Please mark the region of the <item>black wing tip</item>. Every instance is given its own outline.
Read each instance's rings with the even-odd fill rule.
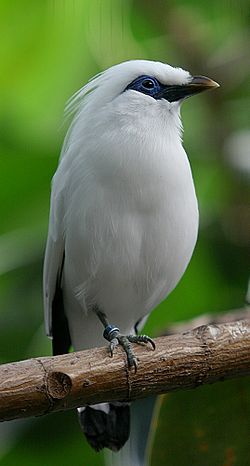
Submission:
[[[87,406],[82,412],[78,412],[80,425],[85,435],[87,440],[91,446],[93,448],[98,452],[105,448],[107,448],[115,452],[119,451],[124,445],[129,438],[130,428],[130,409],[128,405],[119,404],[118,406],[111,403],[109,405],[109,412],[107,413],[101,410],[90,407],[92,406]]]
[[[65,354],[69,351],[71,344],[71,340],[67,318],[65,314],[64,307],[63,296],[63,292],[58,278],[55,293],[52,304],[52,341],[53,355]]]

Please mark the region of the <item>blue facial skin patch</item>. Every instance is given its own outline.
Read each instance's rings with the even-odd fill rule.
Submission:
[[[184,99],[196,93],[200,92],[200,90],[195,90],[194,87],[189,84],[183,85],[164,85],[161,83],[154,77],[144,75],[137,78],[133,81],[126,87],[124,91],[131,90],[137,91],[149,96],[157,100],[164,98],[165,99],[170,102],[178,101],[179,100]]]
[[[150,96],[154,98],[161,90],[162,86],[156,78],[144,75],[137,78],[133,81],[126,87],[125,91],[130,89],[133,90],[143,93]]]

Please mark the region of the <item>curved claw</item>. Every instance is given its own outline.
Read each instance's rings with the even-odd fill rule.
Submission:
[[[149,337],[147,337],[147,342],[150,343],[153,349],[154,351],[156,347],[154,340],[153,340]]]
[[[134,372],[136,375],[137,371],[138,363],[136,358],[133,358],[133,362]]]
[[[117,338],[113,338],[110,342],[109,347],[110,357],[113,357],[114,350],[117,345],[118,347],[119,342]]]
[[[137,359],[134,354],[131,348],[127,351],[128,350],[124,349],[126,353],[127,357],[128,367],[130,368],[134,367],[134,371],[136,375],[138,364]]]

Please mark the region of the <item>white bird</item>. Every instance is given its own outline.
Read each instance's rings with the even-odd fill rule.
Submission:
[[[103,345],[103,325],[105,329],[105,338],[109,340],[111,354],[118,343],[122,344],[127,354],[129,366],[137,365],[130,341],[154,342],[148,337],[135,337],[136,332],[153,309],[170,293],[180,280],[190,260],[196,243],[198,227],[198,205],[190,165],[182,143],[182,127],[180,117],[180,106],[184,99],[204,90],[218,87],[217,83],[203,76],[191,76],[189,72],[163,63],[143,60],[133,60],[116,65],[98,75],[73,96],[67,108],[68,113],[76,112],[65,139],[58,168],[53,178],[49,227],[44,268],[44,297],[46,333],[53,338],[53,354],[67,353],[71,342],[75,351]],[[129,405],[120,403],[109,403],[79,409],[80,421],[89,443],[97,450],[107,447],[115,451],[120,449],[129,437]]]

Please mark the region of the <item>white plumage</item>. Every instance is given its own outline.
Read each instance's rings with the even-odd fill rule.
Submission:
[[[192,86],[192,76],[186,71],[161,63],[142,60],[135,60],[116,65],[94,78],[73,97],[67,107],[67,112],[75,114],[64,144],[58,169],[53,179],[49,228],[44,269],[44,294],[46,333],[52,337],[52,305],[59,273],[62,268],[61,283],[65,313],[68,321],[71,340],[75,350],[103,345],[102,325],[93,311],[95,304],[105,313],[110,323],[115,324],[124,335],[133,333],[136,322],[145,317],[170,293],[182,276],[189,262],[196,242],[198,227],[198,206],[189,161],[182,145],[180,113],[180,105],[183,99],[169,101],[165,98],[155,98],[127,86],[140,76],[152,77],[164,87],[183,89]],[[208,83],[203,88],[214,87],[215,83],[206,78]],[[193,85],[191,94],[196,92]]]
[[[198,210],[190,166],[181,142],[181,124],[179,116],[179,102],[170,103],[163,99],[157,101],[146,95],[133,91],[120,94],[130,82],[139,75],[148,74],[158,77],[163,83],[186,83],[191,78],[188,72],[159,63],[140,61],[132,61],[112,67],[89,83],[77,94],[75,101],[77,114],[71,126],[63,149],[59,166],[53,180],[50,223],[45,264],[45,286],[46,332],[51,336],[51,307],[57,274],[65,249],[65,260],[63,277],[64,301],[74,347],[80,349],[103,344],[102,327],[95,315],[90,316],[86,307],[97,302],[107,315],[124,333],[130,333],[138,320],[146,315],[163,300],[179,281],[189,261],[196,241],[198,224]]]

